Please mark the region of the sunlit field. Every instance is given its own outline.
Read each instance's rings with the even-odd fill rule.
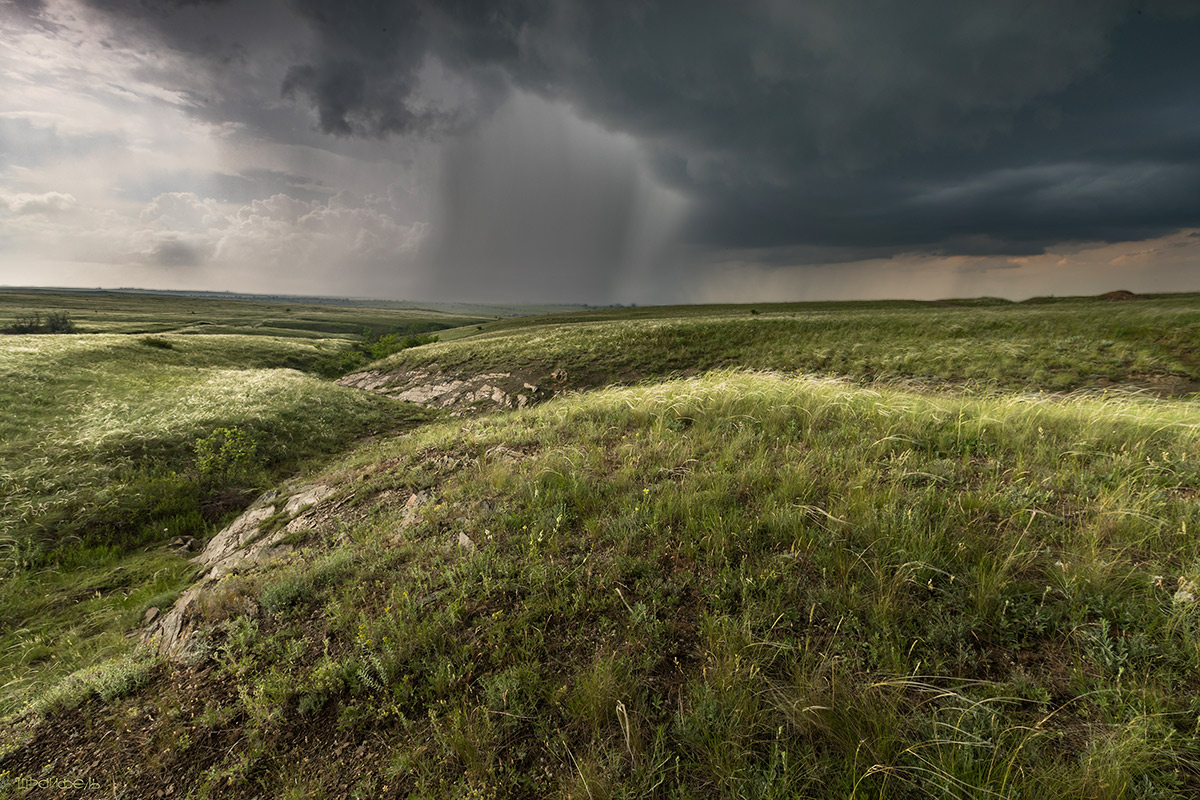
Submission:
[[[467,324],[373,364],[374,369],[565,371],[568,391],[537,407],[453,417],[336,384],[304,368],[346,342],[269,336],[154,334],[171,346],[146,344],[147,334],[0,337],[5,394],[2,619],[17,621],[0,631],[0,772],[31,775],[39,763],[104,775],[106,781],[189,797],[285,797],[1190,798],[1200,793],[1200,402],[1197,397],[1200,297],[1174,296],[1126,302],[635,309]],[[179,535],[208,539],[262,491],[298,479],[332,487],[322,526],[294,529],[299,557],[230,572],[201,603],[199,631],[187,655],[173,661],[136,641],[145,610],[165,607],[196,578],[197,567],[163,543]],[[299,513],[276,513],[263,526],[284,527]]]
[[[6,624],[0,634],[0,706],[8,711],[33,689],[102,653],[128,650],[124,633],[139,620],[148,600],[159,600],[185,585],[194,570],[184,558],[155,548],[177,537],[203,537],[272,482],[361,437],[407,424],[421,413],[377,396],[348,391],[288,367],[311,366],[344,347],[344,342],[242,335],[147,336],[79,334],[0,336],[0,575],[0,604]],[[196,443],[220,429],[236,429],[248,453],[235,467],[202,473],[196,467]]]
[[[1004,302],[769,304],[754,306],[707,306],[612,310],[494,322],[447,332],[438,345],[399,353],[383,363],[389,367],[437,364],[442,368],[487,371],[517,367],[565,370],[577,386],[592,387],[616,380],[638,380],[716,368],[747,367],[840,375],[868,381],[916,381],[938,386],[1062,391],[1122,384],[1181,394],[1200,387],[1200,296],[1170,295],[1154,300],[1115,302],[1092,298],[1019,304]]]

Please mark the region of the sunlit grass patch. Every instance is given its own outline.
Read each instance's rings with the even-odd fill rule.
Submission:
[[[472,335],[449,334],[445,341],[384,359],[381,368],[428,366],[484,372],[518,367],[565,371],[568,385],[585,388],[716,368],[740,367],[824,373],[871,381],[900,381],[1061,391],[1118,384],[1146,385],[1175,394],[1193,390],[1200,373],[1193,346],[1200,329],[1200,310],[1193,295],[1119,306],[1101,301],[1032,306],[1008,303],[992,306],[934,307],[911,304],[863,304],[848,308],[833,304],[774,305],[755,315],[743,307],[675,307],[661,310],[636,309],[495,323]]]
[[[139,552],[182,535],[202,541],[223,520],[280,477],[369,433],[392,430],[422,416],[388,399],[340,388],[293,370],[254,367],[256,360],[275,361],[314,345],[273,342],[265,337],[221,337],[218,343],[194,337],[169,348],[146,347],[130,336],[66,336],[62,337],[6,337],[0,341],[0,371],[4,375],[0,437],[0,605],[5,625],[0,631],[0,709],[12,711],[15,703],[65,672],[123,652],[130,645],[124,633],[140,623],[146,591],[164,603],[189,580],[193,569],[181,557]],[[239,437],[242,459],[219,464],[212,459],[230,457],[223,449],[210,453],[202,447],[220,430]],[[81,590],[95,582],[96,596]],[[252,366],[233,368],[244,357]]]
[[[261,743],[319,720],[359,742],[386,741],[386,764],[372,778],[406,792],[557,796],[675,794],[701,796],[1188,797],[1200,774],[1195,728],[1198,611],[1176,592],[1197,574],[1198,406],[1137,396],[932,395],[830,379],[730,371],[559,399],[532,410],[430,424],[399,440],[376,441],[330,469],[354,478],[357,519],[339,548],[253,578],[262,611],[233,607],[214,621],[200,658],[236,689],[241,734]],[[271,785],[296,777],[288,756],[262,743],[255,760]],[[234,756],[204,768],[246,780]],[[413,514],[404,511],[404,499],[418,490],[431,498]]]

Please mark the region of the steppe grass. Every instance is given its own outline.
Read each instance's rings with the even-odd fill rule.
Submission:
[[[257,493],[290,474],[368,434],[396,430],[428,416],[386,398],[348,390],[279,366],[330,350],[335,344],[252,336],[142,338],[113,335],[39,336],[0,336],[0,629],[0,713],[7,712],[70,671],[128,650],[126,635],[148,607],[165,607],[194,575],[186,556],[156,549],[174,537],[204,538]],[[235,430],[247,458],[204,461],[202,445],[223,430]]]
[[[1008,303],[947,305],[912,303],[809,304],[612,310],[474,325],[442,334],[440,343],[392,356],[376,365],[385,368],[437,365],[443,369],[482,372],[523,368],[549,375],[554,370],[566,371],[566,386],[586,388],[720,368],[773,369],[846,376],[862,380],[1063,391],[1116,384],[1140,385],[1178,394],[1196,390],[1200,375],[1200,297],[1184,295],[1125,302],[1095,300],[1029,305]]]
[[[19,319],[52,314],[68,314],[80,333],[158,334],[167,333],[264,335],[277,337],[355,339],[366,328],[375,333],[417,334],[485,321],[476,313],[447,313],[433,310],[388,307],[387,301],[341,305],[306,303],[296,298],[284,300],[187,297],[175,295],[151,295],[118,292],[82,292],[8,289],[0,292],[0,330],[11,325]]]
[[[413,434],[362,448],[330,472],[356,487],[349,543],[272,572],[230,579],[242,595],[263,597],[260,611],[216,607],[192,663],[210,682],[204,714],[169,715],[184,699],[165,683],[152,683],[102,711],[123,720],[132,704],[164,722],[107,738],[100,748],[138,748],[144,775],[185,774],[193,795],[509,797],[1185,798],[1200,792],[1200,608],[1193,595],[1200,576],[1200,420],[1197,403],[1130,396],[939,396],[810,377],[719,371],[702,377],[575,396],[527,411],[428,425]],[[406,526],[401,505],[416,490],[432,498]],[[164,752],[155,743],[203,740],[231,745]]]

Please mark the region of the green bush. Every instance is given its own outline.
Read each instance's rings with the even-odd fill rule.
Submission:
[[[394,333],[390,333],[364,343],[366,353],[372,361],[381,359],[405,349],[435,342],[439,339],[434,335],[415,334],[401,337]]]
[[[39,311],[31,315],[18,315],[12,325],[5,329],[5,333],[20,334],[59,333],[75,333],[75,325],[68,312],[48,312],[44,320]]]
[[[369,329],[364,329],[362,340],[335,354],[323,357],[314,366],[314,371],[323,377],[336,378],[361,369],[371,362],[376,361],[406,349],[438,341],[437,336],[419,333],[404,335],[395,332],[381,335],[375,333]]]
[[[246,477],[251,471],[256,453],[256,443],[252,440],[237,426],[216,428],[210,435],[196,440],[194,448],[196,457],[196,466],[202,479],[209,483],[230,483]]]
[[[162,659],[151,650],[142,649],[72,673],[30,704],[28,710],[39,715],[49,712],[70,710],[94,695],[107,703],[126,696],[149,682],[155,669],[162,663]]]

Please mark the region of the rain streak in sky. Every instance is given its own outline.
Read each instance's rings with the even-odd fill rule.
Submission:
[[[688,2],[272,0],[7,0],[0,13],[0,285],[141,287],[491,302],[631,303],[1056,294],[1200,290],[1200,4],[1182,0],[1024,2],[757,0],[737,5]]]

